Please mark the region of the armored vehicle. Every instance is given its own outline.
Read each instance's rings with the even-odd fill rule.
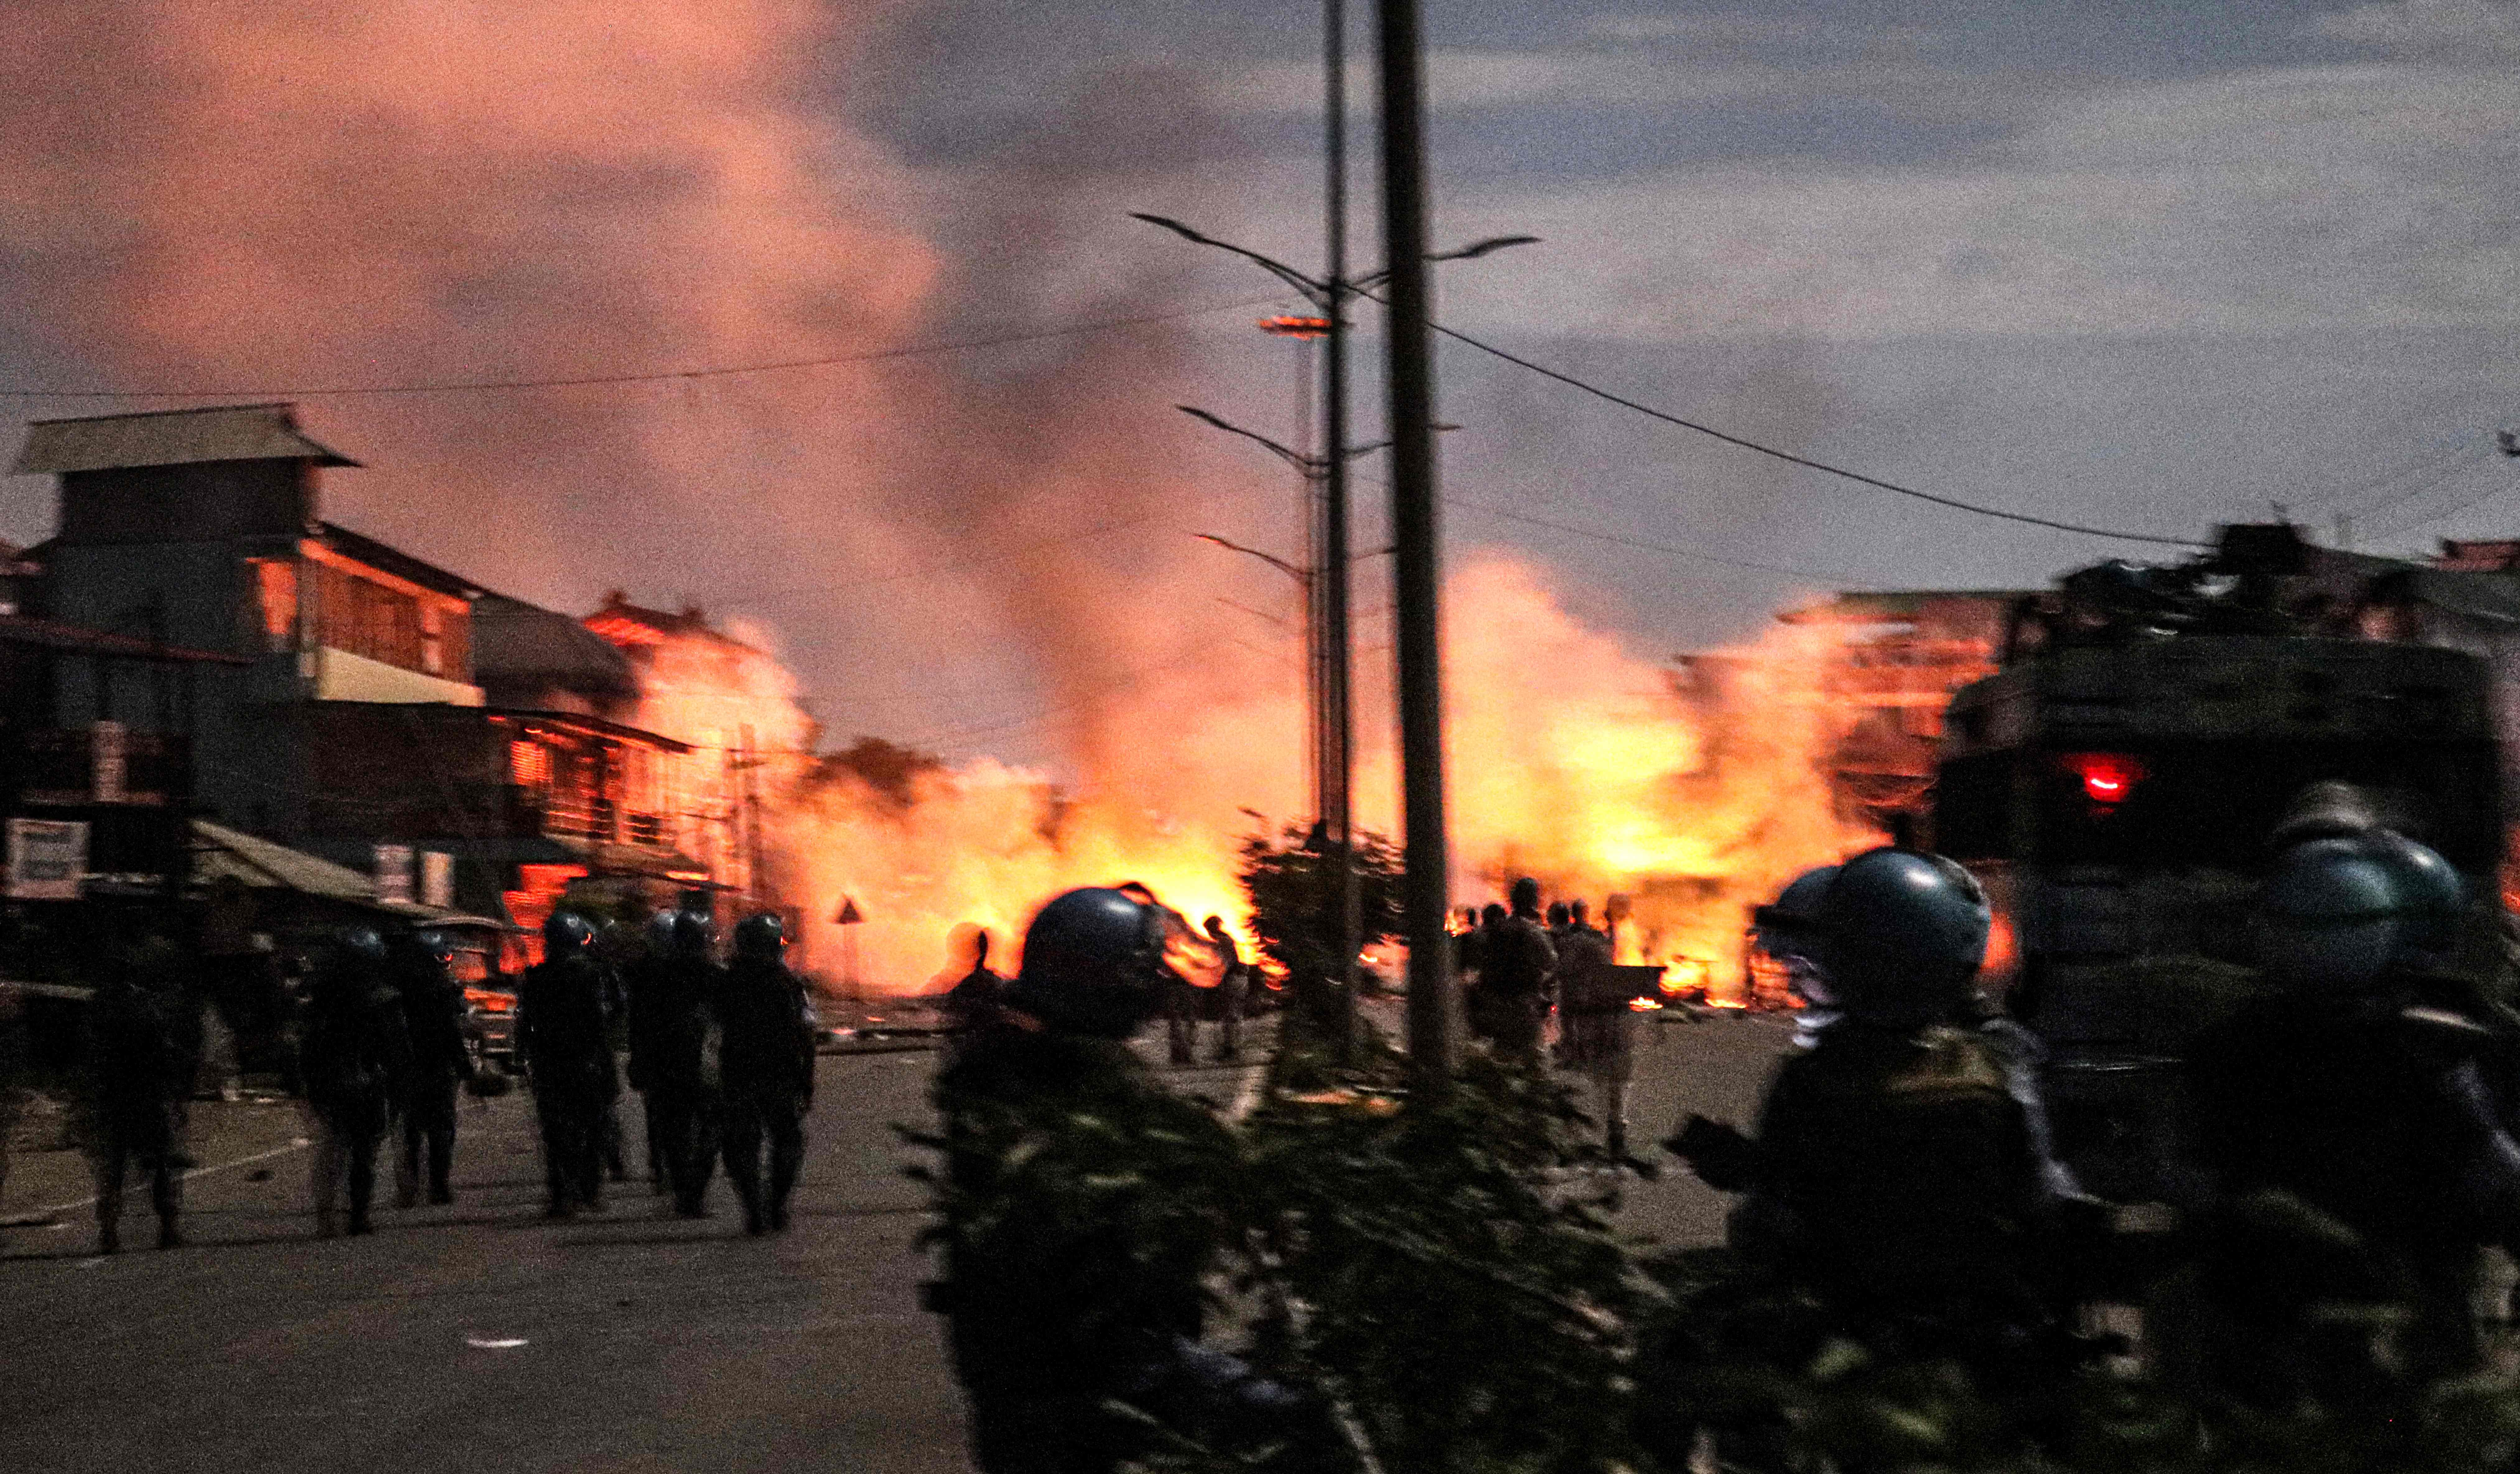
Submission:
[[[2497,969],[2504,827],[2489,663],[2473,654],[2428,646],[2285,631],[2272,578],[2226,577],[2212,562],[2182,570],[2136,570],[2120,564],[2075,576],[2044,616],[2044,639],[2013,638],[2002,670],[1959,691],[1949,714],[1930,815],[1932,845],[1978,874],[1999,913],[1986,982],[2050,1047],[2049,1091],[2062,1148],[2094,1190],[2121,1200],[2175,1199],[2175,1185],[2150,1179],[2147,1164],[2163,1160],[2176,1065],[2186,1038],[2261,986],[2245,965],[2242,925],[2257,880],[2272,857],[2271,835],[2305,788],[2326,779],[2356,784],[2386,823],[2440,850],[2468,878],[2475,902],[2467,954],[2481,977]]]

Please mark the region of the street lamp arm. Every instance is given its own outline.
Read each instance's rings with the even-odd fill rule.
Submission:
[[[1269,438],[1231,423],[1214,414],[1193,406],[1176,405],[1177,409],[1213,427],[1243,438],[1260,444],[1300,471],[1312,476],[1319,470],[1319,463],[1313,458],[1299,453]]]
[[[1196,538],[1236,552],[1261,560],[1307,586],[1312,582],[1310,572],[1267,552],[1242,545],[1213,534],[1193,533]]]
[[[1193,243],[1216,248],[1243,257],[1271,272],[1300,293],[1317,307],[1328,310],[1333,296],[1328,285],[1263,254],[1238,245],[1207,236],[1179,221],[1146,212],[1131,212],[1132,217],[1168,230]]]
[[[1453,251],[1431,254],[1425,258],[1432,263],[1475,258],[1497,251],[1516,246],[1541,243],[1542,238],[1529,235],[1512,235],[1482,239]],[[1391,271],[1387,268],[1351,279],[1341,284],[1343,295],[1366,295],[1388,280]]]

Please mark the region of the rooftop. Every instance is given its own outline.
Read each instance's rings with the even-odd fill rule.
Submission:
[[[308,438],[298,429],[292,404],[271,403],[199,408],[39,421],[30,423],[26,439],[11,469],[14,474],[53,474],[229,461],[301,459],[325,466],[351,467],[361,464]]]

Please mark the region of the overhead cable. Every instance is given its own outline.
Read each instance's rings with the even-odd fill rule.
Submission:
[[[1510,522],[1528,525],[1581,537],[1626,547],[1680,557],[1687,560],[1791,576],[1850,580],[1856,576],[1741,559],[1668,544],[1643,540],[1533,516],[1477,500],[1447,494],[1444,498],[1447,504],[1473,510]]]
[[[278,387],[186,390],[25,389],[0,388],[0,398],[95,398],[117,399],[259,397],[295,398],[394,395],[608,386],[708,379],[902,358],[1017,345],[1165,322],[1264,305],[1281,299],[1282,293],[1162,312],[1087,321],[1055,328],[814,357],[636,373],[531,379],[450,381],[380,386]]]
[[[1769,445],[1642,403],[1440,324],[1428,324],[1433,331],[1481,351],[1611,403],[1753,452],[1888,492],[1972,514],[2086,535],[2186,547],[2208,546],[2202,539],[2099,528],[1981,505],[1905,485]]]

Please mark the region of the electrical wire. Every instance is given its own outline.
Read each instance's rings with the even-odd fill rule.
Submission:
[[[1446,494],[1445,503],[1513,522],[1629,548],[1671,555],[1697,562],[1799,577],[1822,578],[1840,581],[1859,581],[1856,576],[1741,559],[1625,536],[1537,517],[1475,500]]]
[[[1432,331],[1516,366],[1625,408],[1756,453],[1895,494],[1973,514],[2085,535],[2185,547],[2209,546],[2200,539],[2100,528],[1985,506],[1922,490],[1786,451],[1647,405],[1513,353],[1441,324],[1428,323]]]
[[[652,372],[534,379],[450,381],[396,385],[297,388],[242,388],[207,390],[0,389],[0,398],[40,399],[123,399],[259,397],[300,398],[396,395],[612,386],[709,379],[902,358],[1017,345],[1148,325],[1267,305],[1282,299],[1283,293],[1136,316],[1092,320],[1056,328],[823,356]]]
[[[2328,491],[2292,505],[2307,509],[2358,498],[2409,476],[2422,476],[2462,459],[2474,449],[2473,432],[2462,432],[2448,452],[2438,452],[2438,446],[2375,477],[2341,489]],[[2404,498],[2394,496],[2342,514],[2351,517],[2365,516]]]
[[[2390,537],[2400,535],[2414,529],[2442,522],[2504,495],[2513,488],[2508,483],[2497,486],[2446,510],[2429,514],[2373,533],[2374,537]]]

